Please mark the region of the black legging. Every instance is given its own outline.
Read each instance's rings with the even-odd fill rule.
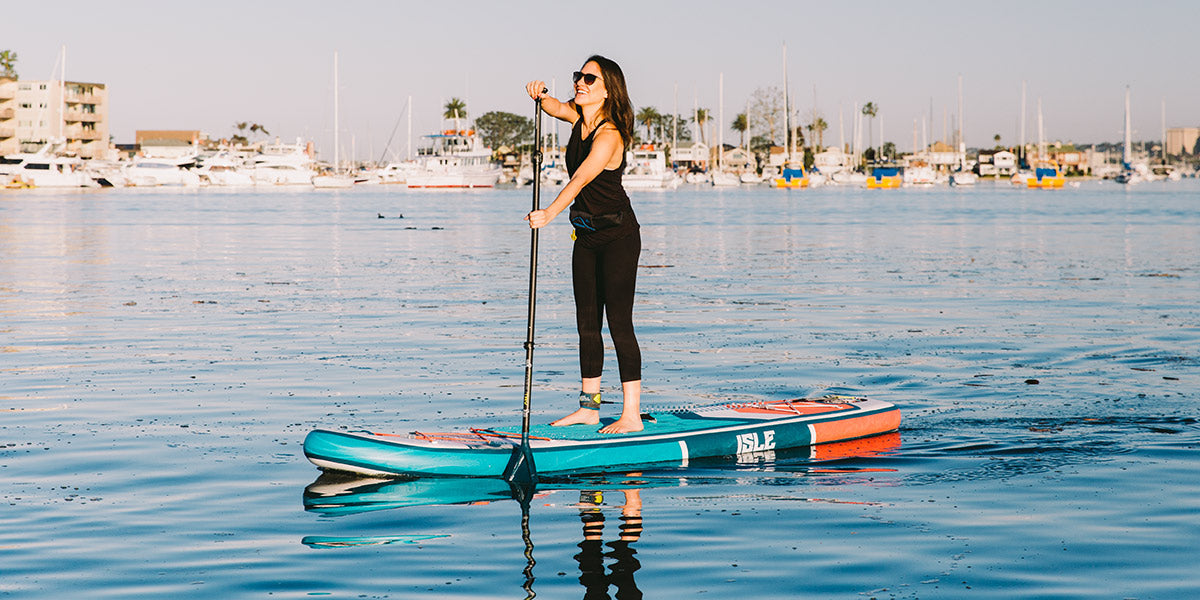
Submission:
[[[641,248],[640,234],[636,229],[633,233],[599,248],[584,248],[576,241],[573,253],[573,281],[580,346],[580,365],[582,378],[596,378],[602,375],[604,349],[601,331],[603,316],[607,316],[609,330],[617,355],[621,383],[641,380],[641,355],[634,331],[632,317],[637,266]]]

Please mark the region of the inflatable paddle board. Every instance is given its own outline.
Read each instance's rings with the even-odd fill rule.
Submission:
[[[598,473],[616,468],[661,464],[687,465],[690,458],[732,456],[856,439],[896,431],[902,421],[899,409],[891,403],[859,397],[831,396],[822,398],[723,404],[689,409],[653,411],[643,415],[644,431],[622,434],[599,434],[597,425],[550,426],[532,425],[528,441],[539,473]],[[412,432],[405,434],[311,430],[304,442],[305,457],[322,469],[372,476],[502,477],[515,447],[520,445],[522,433],[492,429],[473,429],[447,433]]]

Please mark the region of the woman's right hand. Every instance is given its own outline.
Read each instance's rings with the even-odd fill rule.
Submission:
[[[548,97],[547,89],[544,81],[536,80],[528,82],[526,88],[528,93],[532,99],[536,100]]]

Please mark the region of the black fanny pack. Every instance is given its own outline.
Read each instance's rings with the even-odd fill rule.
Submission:
[[[595,215],[573,208],[569,211],[569,218],[570,222],[578,232],[594,232],[612,228],[621,225],[623,220],[623,212],[619,212],[608,214]]]

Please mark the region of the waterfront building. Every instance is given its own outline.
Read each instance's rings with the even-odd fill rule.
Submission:
[[[0,155],[28,152],[36,152],[49,143],[58,142],[58,152],[88,159],[106,157],[109,149],[108,92],[106,84],[55,80],[31,81],[0,77]]]
[[[1198,153],[1197,143],[1200,138],[1200,128],[1194,127],[1183,127],[1181,128],[1171,128],[1166,130],[1166,150],[1168,155],[1182,156],[1183,155],[1193,155]]]
[[[956,150],[951,146],[941,141],[936,141],[921,151],[911,155],[906,160],[910,162],[920,162],[931,166],[936,170],[949,171],[961,164],[965,158],[964,153]]]
[[[200,152],[201,143],[207,141],[207,135],[198,130],[136,130],[135,135],[135,140],[141,155],[146,157],[163,158],[182,158],[190,156],[194,157]]]
[[[1006,150],[980,150],[978,156],[978,175],[983,176],[1011,176],[1017,172],[1017,157],[1013,152]]]
[[[711,151],[707,145],[701,142],[685,141],[670,149],[671,164],[675,168],[707,170],[710,159]]]

